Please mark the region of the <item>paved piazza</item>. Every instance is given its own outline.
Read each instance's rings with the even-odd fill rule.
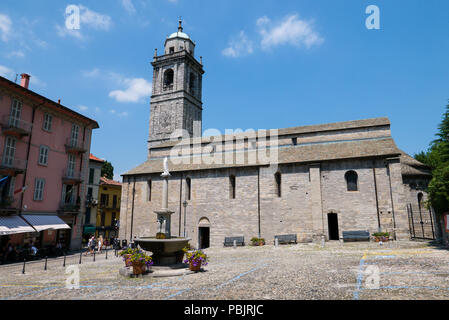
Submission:
[[[401,242],[380,246],[375,243],[350,243],[330,242],[322,249],[319,244],[304,244],[281,246],[277,248],[272,245],[261,247],[217,248],[205,250],[210,257],[210,263],[203,272],[188,275],[165,278],[153,278],[149,276],[138,278],[125,278],[119,275],[118,270],[124,263],[110,252],[106,261],[105,254],[97,255],[95,263],[92,256],[82,256],[83,262],[79,266],[79,255],[67,258],[67,266],[72,264],[80,267],[80,289],[67,289],[65,284],[67,276],[62,259],[49,260],[46,272],[43,261],[26,264],[26,273],[22,274],[22,264],[0,266],[0,300],[18,299],[166,299],[198,300],[207,299],[342,299],[352,300],[379,299],[449,299],[449,257],[448,250],[433,246],[425,242]]]

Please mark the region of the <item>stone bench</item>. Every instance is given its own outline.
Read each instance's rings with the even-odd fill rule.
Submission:
[[[297,243],[297,235],[295,234],[287,234],[285,235],[275,235],[274,240],[275,242],[277,238],[278,240],[278,244],[284,244]]]
[[[344,242],[353,241],[370,241],[370,235],[369,231],[343,231],[343,237],[342,237]]]
[[[239,236],[237,237],[225,237],[224,244],[225,247],[233,246],[234,244],[234,240],[236,241],[236,245],[239,246],[244,246],[244,238],[243,236]]]

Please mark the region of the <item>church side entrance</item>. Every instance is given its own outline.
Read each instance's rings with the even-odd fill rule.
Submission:
[[[338,218],[338,215],[335,213],[329,213],[328,216],[328,222],[329,236],[329,240],[339,240]]]
[[[209,248],[210,244],[210,228],[208,227],[199,227],[199,249],[204,249]]]

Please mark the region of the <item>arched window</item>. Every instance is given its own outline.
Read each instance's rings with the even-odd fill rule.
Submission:
[[[275,177],[276,193],[278,197],[281,197],[281,174],[280,172],[276,172]]]
[[[347,184],[347,191],[358,191],[358,176],[356,172],[354,171],[348,171],[347,173],[346,171],[345,177]]]
[[[229,177],[230,187],[230,199],[235,199],[236,191],[236,179],[234,175],[232,175]]]
[[[191,200],[191,180],[190,178],[186,178],[186,198],[187,200]]]
[[[169,69],[165,71],[164,76],[164,87],[167,87],[173,85],[174,79],[174,71],[171,69]]]
[[[148,201],[151,201],[152,193],[152,181],[150,178],[147,182],[147,197]]]
[[[423,198],[423,193],[419,192],[421,193],[418,193],[417,198],[418,200],[419,210],[421,210]]]
[[[196,77],[195,77],[194,73],[191,72],[190,74],[189,81],[190,93],[193,94],[194,94],[196,85],[195,86],[196,81]]]

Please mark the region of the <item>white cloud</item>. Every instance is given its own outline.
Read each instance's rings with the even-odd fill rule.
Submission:
[[[17,50],[12,52],[7,55],[8,58],[15,58],[13,57],[19,58],[23,58],[25,57],[25,53],[21,50]]]
[[[88,25],[88,26],[98,30],[103,30],[107,31],[109,30],[112,23],[112,20],[110,16],[101,14],[91,10],[86,7],[79,5],[80,11],[80,24],[82,29],[84,25]]]
[[[89,109],[87,106],[81,105],[77,107],[79,108],[78,109],[81,111],[85,111]]]
[[[241,31],[236,39],[232,39],[229,44],[229,47],[225,48],[221,53],[225,56],[234,58],[246,55],[253,53],[253,45],[252,41],[248,39],[244,31]]]
[[[0,65],[0,76],[7,78],[13,77],[15,74],[13,70],[7,67]]]
[[[303,20],[299,19],[298,14],[293,14],[286,17],[277,24],[273,24],[269,18],[265,16],[258,19],[257,21],[257,25],[260,29],[259,31],[262,36],[261,45],[263,49],[269,49],[281,45],[289,44],[298,47],[304,47],[309,48],[315,45],[319,45],[325,41],[320,35],[320,34],[313,29],[313,22]]]
[[[126,86],[126,90],[114,90],[109,93],[109,97],[113,98],[119,102],[131,102],[135,103],[140,102],[143,98],[151,96],[151,89],[152,91],[151,83],[142,78],[135,78],[133,79],[123,79],[122,83]]]
[[[83,76],[90,78],[96,77],[100,75],[100,70],[97,68],[95,68],[89,71],[84,71],[82,72]]]
[[[132,0],[122,0],[122,4],[126,11],[131,14],[136,12],[136,10],[132,2]]]
[[[2,40],[2,41],[6,42],[8,41],[12,31],[12,24],[11,20],[7,15],[1,14],[0,15],[0,37]]]
[[[82,5],[78,5],[80,12],[80,29],[70,29],[66,28],[65,24],[62,26],[56,25],[57,34],[62,37],[70,36],[80,40],[85,40],[85,36],[80,31],[88,28],[98,30],[109,31],[112,24],[112,20],[110,16],[93,11]]]

